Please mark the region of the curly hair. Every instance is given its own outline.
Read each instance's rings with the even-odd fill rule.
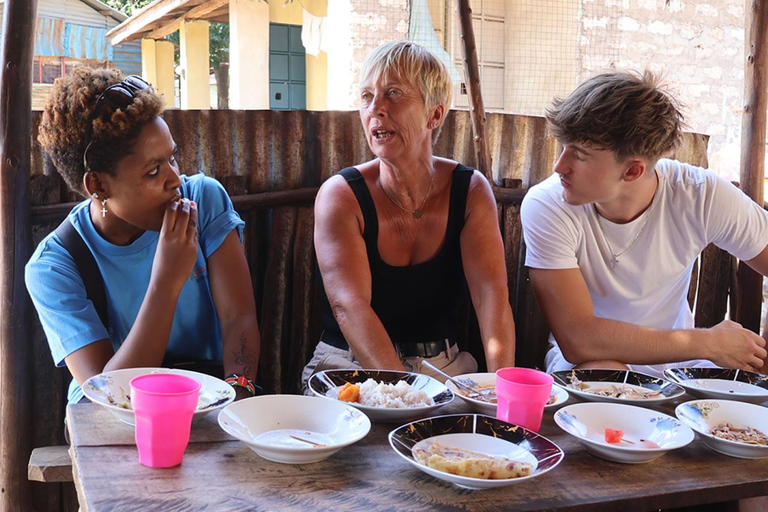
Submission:
[[[642,157],[653,163],[673,150],[681,140],[684,121],[679,104],[660,84],[659,78],[649,71],[642,73],[623,71],[617,71],[597,75],[583,82],[565,99],[555,99],[551,108],[546,110],[546,118],[556,138],[562,143],[584,143],[596,148],[613,151],[619,161],[632,157]]]
[[[83,157],[88,142],[92,141],[88,154],[89,169],[115,175],[117,162],[131,152],[143,127],[163,113],[162,97],[150,89],[138,91],[130,106],[124,109],[115,109],[107,102],[103,102],[95,116],[94,111],[97,99],[104,89],[124,79],[119,70],[103,68],[90,68],[83,66],[75,69],[73,74],[56,80],[48,98],[40,123],[38,140],[71,190],[85,196],[83,185],[84,168]]]

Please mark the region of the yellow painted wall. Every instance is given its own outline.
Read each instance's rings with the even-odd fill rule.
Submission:
[[[166,108],[175,108],[175,89],[174,66],[174,44],[170,41],[160,40],[155,43],[156,61],[156,90],[162,94],[164,98]]]
[[[310,55],[306,55],[306,100],[307,110],[327,110],[327,103],[328,74],[327,69],[327,56],[326,52],[320,52],[317,57]],[[291,1],[283,6],[285,0],[270,0],[270,22],[302,26],[303,22],[303,9],[301,4],[296,0]],[[301,0],[308,12],[313,15],[323,17],[327,15],[327,6],[328,0]]]
[[[209,64],[209,23],[205,21],[182,21],[180,28],[180,64],[182,69],[181,92],[181,109],[210,109]]]
[[[303,10],[301,5],[298,1],[294,1],[283,6],[284,0],[270,0],[270,23],[281,23],[286,24],[301,25],[303,17]]]
[[[300,4],[298,0],[289,0],[289,3],[285,3],[285,0],[270,0],[270,22],[275,23],[302,25],[303,13],[302,2],[309,13],[315,16],[323,17],[327,15],[327,6],[328,0],[302,0]]]

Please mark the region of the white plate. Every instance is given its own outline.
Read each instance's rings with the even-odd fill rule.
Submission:
[[[664,373],[667,378],[683,387],[692,396],[703,399],[707,398],[714,399],[733,400],[759,404],[768,401],[768,376],[750,371],[719,368],[706,368],[682,367],[666,369]]]
[[[352,402],[342,402],[362,410],[372,421],[385,422],[401,422],[429,416],[430,412],[452,401],[455,395],[444,385],[435,379],[426,375],[416,373],[381,370],[326,370],[313,375],[310,379],[308,385],[315,395],[338,402],[338,391],[345,383],[360,384],[371,378],[378,382],[394,384],[401,381],[405,381],[414,389],[423,391],[432,398],[434,405],[417,407],[398,408],[376,407],[367,406]]]
[[[710,434],[711,428],[719,424],[728,423],[737,428],[744,428],[748,426],[768,435],[768,409],[761,406],[748,403],[726,400],[705,399],[692,401],[681,404],[675,409],[675,413],[678,418],[696,431],[699,436],[706,445],[717,452],[738,458],[755,459],[768,457],[768,446],[753,445],[719,438]]]
[[[404,425],[390,432],[389,441],[392,448],[402,457],[418,469],[434,477],[464,488],[475,489],[485,489],[506,486],[524,482],[542,475],[556,467],[563,459],[564,453],[558,446],[548,439],[536,433],[519,426],[510,424],[485,415],[466,414],[441,416],[421,420]],[[413,459],[413,449],[426,445],[436,440],[448,446],[469,449],[469,450],[531,463],[533,467],[532,473],[524,477],[494,480],[466,477],[443,472],[426,466]]]
[[[341,449],[365,437],[371,428],[371,422],[365,414],[341,402],[332,402],[315,397],[299,395],[266,395],[246,399],[230,404],[219,414],[218,423],[224,431],[242,441],[259,456],[274,462],[297,464],[316,462],[327,458]],[[296,436],[323,446],[314,446],[290,436]]]
[[[573,436],[583,443],[588,451],[599,457],[622,463],[644,463],[660,457],[670,450],[683,447],[694,439],[694,433],[690,428],[673,417],[652,410],[625,404],[590,402],[566,406],[557,411],[554,416],[555,423],[567,433]],[[620,429],[625,432],[620,443],[608,443],[605,439],[605,428]]]
[[[472,410],[481,414],[492,416],[496,416],[496,403],[490,403],[486,401],[468,397],[451,381],[446,380],[445,385],[449,389],[457,396],[471,406]],[[485,373],[474,373],[458,375],[454,378],[477,389],[487,388],[491,387],[495,389],[496,374],[487,372]],[[564,389],[558,386],[552,385],[551,398],[555,400],[551,403],[545,405],[545,409],[555,409],[568,400],[569,396],[568,392]]]
[[[552,375],[556,385],[566,388],[568,392],[588,401],[622,403],[630,405],[647,406],[660,404],[678,398],[686,392],[682,387],[666,380],[638,372],[626,370],[594,369],[554,371]],[[581,389],[574,387],[573,382],[578,381],[588,386],[592,390],[610,389],[611,386],[625,386],[642,391],[659,391],[662,393],[656,397],[636,399],[603,396]]]
[[[196,380],[201,383],[200,393],[197,408],[193,416],[193,422],[213,411],[221,409],[233,401],[235,397],[235,392],[234,388],[222,380],[208,375],[188,370],[161,368],[130,368],[105,372],[91,377],[84,382],[82,389],[85,396],[93,402],[103,406],[123,422],[132,426],[135,424],[134,413],[130,405],[130,381],[137,376],[153,373],[169,373],[187,376]]]

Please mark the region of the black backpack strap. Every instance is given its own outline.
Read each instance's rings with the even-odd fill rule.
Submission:
[[[93,255],[80,234],[74,227],[68,216],[55,231],[56,236],[60,239],[61,243],[73,258],[85,286],[87,296],[93,303],[99,317],[105,327],[109,327],[106,295],[102,276]]]

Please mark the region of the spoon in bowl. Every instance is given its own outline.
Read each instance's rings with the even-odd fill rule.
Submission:
[[[472,387],[458,379],[456,379],[439,369],[432,364],[425,360],[422,360],[421,363],[428,368],[446,378],[456,385],[460,389],[467,393],[466,397],[492,403],[496,396],[495,390],[489,390],[485,393]]]

